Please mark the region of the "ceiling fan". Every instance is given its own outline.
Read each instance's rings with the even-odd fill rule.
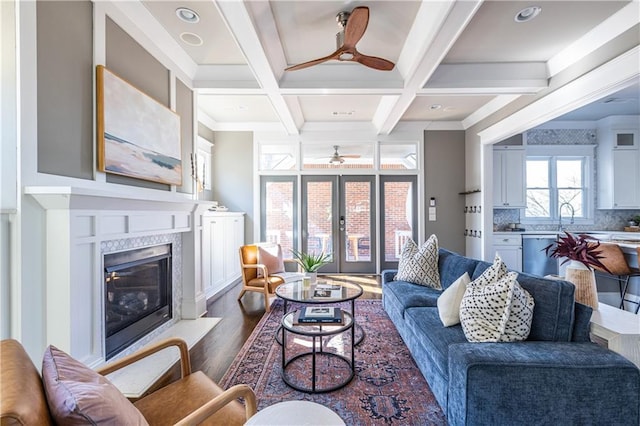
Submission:
[[[295,65],[286,68],[285,71],[292,71],[302,69],[331,60],[348,61],[357,62],[368,67],[378,70],[389,71],[393,69],[395,65],[394,63],[385,59],[377,57],[365,55],[357,51],[356,45],[363,36],[368,24],[369,18],[369,8],[365,6],[360,6],[355,8],[350,12],[341,12],[335,17],[342,29],[336,35],[337,50],[330,55]]]
[[[340,164],[344,163],[346,157],[347,158],[360,158],[360,155],[356,154],[350,154],[342,155],[338,153],[339,146],[334,144],[333,149],[334,147],[334,152],[329,161],[330,164]]]

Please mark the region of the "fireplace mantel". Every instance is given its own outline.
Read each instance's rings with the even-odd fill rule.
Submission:
[[[42,209],[44,232],[41,243],[44,248],[45,314],[44,335],[45,341],[55,345],[88,365],[96,365],[104,362],[102,303],[102,246],[118,243],[138,245],[161,239],[171,239],[181,244],[181,267],[179,280],[173,279],[180,287],[178,304],[180,315],[175,320],[198,318],[206,310],[206,297],[202,289],[200,261],[201,251],[201,217],[214,203],[192,199],[190,194],[142,189],[109,190],[67,186],[29,186],[23,188],[24,193],[34,198]]]
[[[53,209],[58,210],[89,209],[112,210],[118,210],[124,207],[129,210],[148,210],[152,207],[158,210],[169,210],[192,211],[196,209],[204,211],[213,205],[211,201],[194,200],[190,194],[146,189],[140,189],[136,192],[116,191],[67,186],[28,186],[24,188],[24,193],[33,196],[43,208],[47,210]]]

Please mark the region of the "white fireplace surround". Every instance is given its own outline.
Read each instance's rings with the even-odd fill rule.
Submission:
[[[206,311],[206,297],[203,291],[200,270],[201,215],[212,204],[172,194],[160,194],[152,199],[106,191],[100,191],[71,187],[25,187],[25,193],[33,196],[45,211],[45,308],[46,340],[88,365],[95,366],[105,362],[103,308],[103,254],[131,248],[168,243],[173,244],[173,319],[127,349],[125,353],[133,351],[180,319],[195,319]]]

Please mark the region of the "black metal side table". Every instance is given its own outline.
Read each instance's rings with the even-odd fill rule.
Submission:
[[[335,391],[347,385],[355,377],[354,323],[352,314],[343,310],[343,324],[339,325],[309,324],[296,324],[295,319],[298,312],[294,311],[285,314],[281,322],[282,356],[282,378],[287,385],[299,391],[310,393],[319,393]],[[336,368],[331,372],[323,376],[322,384],[318,384],[318,364],[321,360],[329,362],[333,361]],[[287,351],[290,345],[301,345],[306,346],[308,342],[311,350],[305,350],[287,359]],[[310,361],[310,378],[301,378],[307,366]],[[295,339],[287,339],[289,334]],[[332,348],[327,347],[330,341]],[[294,374],[297,370],[298,375]]]

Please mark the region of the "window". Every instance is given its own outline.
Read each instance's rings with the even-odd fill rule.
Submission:
[[[593,195],[591,189],[591,169],[592,155],[564,155],[558,147],[536,147],[556,155],[527,155],[526,164],[526,202],[525,217],[530,221],[543,223],[558,222],[561,216],[565,218],[573,217],[576,222],[585,222],[592,217]],[[579,152],[585,148],[578,148]]]
[[[212,158],[211,149],[213,145],[207,140],[199,136],[197,142],[197,147],[193,174],[195,175],[197,187],[197,192],[201,192],[203,190],[211,190],[211,172]]]

